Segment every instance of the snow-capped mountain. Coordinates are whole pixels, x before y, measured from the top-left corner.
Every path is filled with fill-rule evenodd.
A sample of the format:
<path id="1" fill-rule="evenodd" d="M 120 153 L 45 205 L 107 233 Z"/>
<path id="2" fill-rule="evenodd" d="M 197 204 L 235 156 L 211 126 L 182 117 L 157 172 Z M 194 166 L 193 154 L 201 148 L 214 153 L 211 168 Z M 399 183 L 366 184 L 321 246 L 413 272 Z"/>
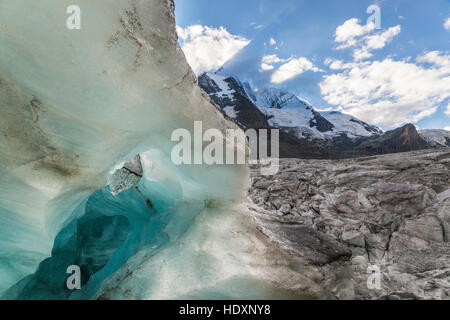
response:
<path id="1" fill-rule="evenodd" d="M 343 135 L 350 139 L 365 137 L 369 137 L 382 134 L 382 130 L 375 126 L 368 124 L 349 115 L 344 114 L 340 112 L 317 112 L 310 103 L 298 97 L 294 94 L 275 88 L 266 88 L 256 91 L 252 89 L 249 83 L 242 83 L 234 78 L 211 73 L 204 73 L 199 78 L 199 84 L 222 109 L 225 114 L 239 122 L 239 105 L 236 100 L 240 96 L 244 96 L 250 100 L 265 117 L 271 127 L 287 130 L 301 139 L 312 140 L 321 139 L 319 140 L 332 139 Z M 252 123 L 248 123 L 242 127 L 252 127 Z"/>
<path id="2" fill-rule="evenodd" d="M 222 110 L 224 114 L 233 119 L 239 126 L 245 130 L 250 128 L 257 129 L 268 129 L 275 128 L 269 122 L 268 115 L 264 114 L 256 105 L 246 92 L 243 85 L 233 77 L 226 77 L 215 74 L 208 74 L 204 73 L 198 77 L 199 85 Z M 324 157 L 324 153 L 321 147 L 313 144 L 305 139 L 300 139 L 296 135 L 284 130 L 280 130 L 280 156 L 288 158 L 296 157 L 311 158 L 320 158 Z"/>
<path id="3" fill-rule="evenodd" d="M 289 108 L 303 108 L 312 109 L 312 105 L 293 94 L 282 90 L 277 88 L 265 88 L 254 93 L 252 99 L 258 106 L 280 109 Z M 250 85 L 247 83 L 244 87 L 248 95 L 251 89 Z"/>
<path id="4" fill-rule="evenodd" d="M 330 112 L 317 112 L 310 103 L 300 98 L 293 94 L 274 88 L 269 88 L 256 92 L 253 101 L 262 112 L 268 116 L 270 124 L 275 127 L 282 128 L 295 128 L 299 137 L 310 140 L 317 139 L 331 139 L 341 135 L 345 135 L 351 139 L 382 134 L 384 132 L 377 127 L 366 123 L 351 116 L 336 111 Z M 251 86 L 247 85 L 247 91 Z"/>
<path id="5" fill-rule="evenodd" d="M 297 108 L 277 109 L 260 107 L 260 109 L 269 119 L 269 124 L 278 128 L 288 128 L 295 129 L 299 137 L 310 140 L 319 139 L 332 139 L 344 135 L 351 139 L 366 137 L 383 134 L 383 131 L 377 127 L 366 123 L 351 116 L 337 111 L 329 112 L 318 112 L 309 107 L 303 108 Z"/>
<path id="6" fill-rule="evenodd" d="M 210 97 L 216 104 L 220 106 L 224 114 L 231 118 L 243 129 L 253 128 L 257 129 L 270 127 L 265 116 L 253 103 L 247 95 L 239 82 L 230 76 L 228 78 L 214 74 L 205 74 L 200 75 L 198 79 L 199 85 Z"/>
<path id="7" fill-rule="evenodd" d="M 375 135 L 383 134 L 383 131 L 379 128 L 377 126 L 371 125 L 354 117 L 344 113 L 336 111 L 328 111 L 324 112 L 321 112 L 321 115 L 329 121 L 334 124 L 333 135 L 339 135 L 344 132 L 349 138 L 362 137 L 367 137 Z"/>
<path id="8" fill-rule="evenodd" d="M 271 88 L 256 91 L 252 89 L 249 83 L 242 83 L 234 78 L 216 74 L 204 73 L 199 78 L 199 84 L 204 90 L 221 108 L 224 114 L 233 119 L 241 128 L 246 129 L 276 128 L 280 129 L 280 153 L 282 157 L 321 158 L 332 158 L 349 157 L 400 152 L 430 148 L 450 146 L 450 132 L 443 130 L 422 130 L 419 134 L 413 124 L 409 124 L 391 131 L 384 132 L 379 128 L 362 121 L 352 116 L 336 111 L 327 111 L 319 112 L 308 102 L 291 93 L 282 90 Z"/>
<path id="9" fill-rule="evenodd" d="M 432 147 L 450 147 L 450 131 L 445 130 L 441 129 L 424 129 L 426 130 L 421 130 L 419 131 L 419 135 Z"/>

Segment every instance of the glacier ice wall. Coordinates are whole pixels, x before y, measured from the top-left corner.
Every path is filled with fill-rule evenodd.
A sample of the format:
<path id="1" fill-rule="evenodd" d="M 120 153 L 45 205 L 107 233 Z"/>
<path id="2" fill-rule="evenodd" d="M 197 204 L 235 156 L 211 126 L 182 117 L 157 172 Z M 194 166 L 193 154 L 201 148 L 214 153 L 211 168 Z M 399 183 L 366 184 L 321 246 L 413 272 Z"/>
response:
<path id="1" fill-rule="evenodd" d="M 206 208 L 195 220 L 191 226 L 179 239 L 155 255 L 144 249 L 130 259 L 116 272 L 104 282 L 94 297 L 100 299 L 216 299 L 224 300 L 233 299 L 305 299 L 318 298 L 310 293 L 321 291 L 313 280 L 316 275 L 311 273 L 297 258 L 286 251 L 280 250 L 276 244 L 270 242 L 262 233 L 255 230 L 250 214 L 246 214 L 247 209 L 242 204 L 224 208 Z"/>
<path id="2" fill-rule="evenodd" d="M 110 169 L 134 155 L 145 152 L 146 176 L 139 185 L 162 211 L 167 196 L 175 204 L 163 232 L 174 239 L 187 227 L 183 217 L 189 217 L 189 209 L 200 205 L 217 206 L 242 199 L 247 185 L 248 172 L 246 166 L 175 166 L 170 162 L 171 134 L 175 128 L 192 129 L 194 120 L 203 121 L 203 129 L 216 128 L 223 131 L 236 126 L 224 118 L 215 106 L 196 84 L 196 79 L 177 43 L 172 0 L 77 0 L 81 10 L 82 30 L 66 29 L 66 9 L 73 2 L 64 0 L 0 1 L 0 294 L 34 272 L 40 263 L 51 256 L 52 249 L 57 251 L 59 240 L 69 239 L 75 225 L 81 223 L 87 209 L 105 186 Z M 107 217 L 105 221 L 117 226 L 119 243 L 110 244 L 117 249 L 127 241 L 120 234 L 133 228 L 133 216 L 126 219 Z M 98 276 L 103 279 L 125 262 L 116 258 L 110 270 Z M 93 294 L 101 281 L 97 281 L 83 292 L 85 298 Z M 65 273 L 64 260 L 57 270 L 51 269 L 60 276 Z M 120 199 L 127 195 L 133 204 L 133 190 L 128 190 Z M 142 249 L 135 245 L 127 257 Z"/>

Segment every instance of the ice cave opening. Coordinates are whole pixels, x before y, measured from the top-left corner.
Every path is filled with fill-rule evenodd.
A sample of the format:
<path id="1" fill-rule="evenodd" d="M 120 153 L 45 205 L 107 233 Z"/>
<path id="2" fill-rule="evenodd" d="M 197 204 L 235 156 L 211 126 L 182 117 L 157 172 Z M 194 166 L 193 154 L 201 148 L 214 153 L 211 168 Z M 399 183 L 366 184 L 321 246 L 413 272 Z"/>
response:
<path id="1" fill-rule="evenodd" d="M 156 180 L 155 167 L 162 167 L 150 159 L 157 151 L 148 151 L 129 159 L 113 169 L 108 179 L 108 185 L 94 192 L 74 210 L 69 221 L 56 236 L 50 257 L 41 262 L 35 273 L 21 280 L 4 294 L 5 299 L 89 299 L 94 295 L 103 281 L 126 263 L 128 259 L 143 249 L 148 255 L 152 255 L 169 243 L 174 241 L 189 227 L 193 220 L 205 207 L 205 201 L 201 200 L 183 201 L 181 185 L 174 180 L 170 188 Z M 74 291 L 69 289 L 66 284 L 68 275 L 62 271 L 72 265 L 80 267 L 81 283 L 80 290 Z"/>
<path id="2" fill-rule="evenodd" d="M 261 267 L 250 273 L 247 264 L 265 264 L 254 251 L 255 237 L 248 228 L 248 218 L 244 214 L 241 206 L 222 205 L 206 199 L 201 184 L 183 175 L 159 150 L 151 150 L 137 155 L 115 166 L 109 172 L 106 186 L 92 193 L 76 207 L 55 237 L 50 257 L 40 262 L 35 272 L 25 277 L 4 292 L 2 299 L 125 299 L 129 292 L 133 292 L 133 298 L 220 299 L 254 298 L 259 299 L 287 298 L 292 299 L 303 298 L 298 293 L 278 286 L 259 274 Z M 72 290 L 67 285 L 68 275 L 65 270 L 72 265 L 79 266 L 81 273 L 80 290 Z M 120 288 L 130 280 L 133 288 Z M 167 288 L 158 296 L 161 283 Z M 145 271 L 144 280 L 139 273 Z M 185 278 L 183 283 L 179 277 Z"/>

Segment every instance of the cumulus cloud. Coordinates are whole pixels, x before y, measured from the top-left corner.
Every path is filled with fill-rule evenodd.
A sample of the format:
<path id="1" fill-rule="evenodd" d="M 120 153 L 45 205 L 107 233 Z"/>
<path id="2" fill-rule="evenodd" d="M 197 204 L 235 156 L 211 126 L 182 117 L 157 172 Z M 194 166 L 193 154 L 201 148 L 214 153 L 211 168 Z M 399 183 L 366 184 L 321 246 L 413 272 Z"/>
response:
<path id="1" fill-rule="evenodd" d="M 416 60 L 419 63 L 426 63 L 431 64 L 432 67 L 441 67 L 443 72 L 449 74 L 450 72 L 450 55 L 443 54 L 442 55 L 440 51 L 431 51 L 417 57 Z"/>
<path id="2" fill-rule="evenodd" d="M 196 74 L 203 72 L 214 70 L 220 67 L 236 55 L 240 51 L 251 42 L 244 37 L 230 34 L 223 26 L 218 29 L 200 25 L 193 25 L 186 28 L 177 27 L 178 34 L 182 41 L 182 48 L 186 56 L 188 62 Z"/>
<path id="3" fill-rule="evenodd" d="M 367 47 L 360 47 L 362 48 L 355 49 L 353 53 L 353 57 L 355 61 L 360 61 L 371 58 L 373 55 L 369 50 Z"/>
<path id="4" fill-rule="evenodd" d="M 288 60 L 284 59 L 282 59 L 277 56 L 276 54 L 271 54 L 273 55 L 267 55 L 263 56 L 261 66 L 259 71 L 261 72 L 273 70 L 275 67 L 272 65 L 275 64 L 280 63 Z"/>
<path id="5" fill-rule="evenodd" d="M 270 38 L 269 43 L 269 44 L 273 46 L 277 44 L 276 40 L 274 38 Z"/>
<path id="6" fill-rule="evenodd" d="M 437 51 L 432 51 L 416 58 L 417 64 L 406 60 L 396 61 L 389 58 L 379 61 L 355 63 L 347 68 L 343 68 L 344 64 L 340 62 L 335 63 L 336 69 L 344 69 L 339 73 L 325 76 L 319 86 L 324 99 L 331 105 L 339 107 L 343 112 L 348 113 L 365 121 L 389 127 L 398 126 L 407 122 L 415 122 L 436 112 L 440 104 L 450 98 L 450 56 Z M 446 112 L 450 117 L 450 105 Z M 330 60 L 330 65 L 335 61 Z"/>
<path id="7" fill-rule="evenodd" d="M 364 37 L 360 42 L 360 48 L 355 49 L 353 55 L 354 60 L 358 61 L 367 59 L 372 57 L 373 55 L 370 51 L 381 49 L 385 47 L 387 43 L 391 42 L 395 36 L 399 34 L 402 28 L 398 25 L 390 28 L 388 30 L 379 34 L 372 35 Z"/>
<path id="8" fill-rule="evenodd" d="M 264 63 L 262 63 L 260 68 L 260 72 L 273 70 L 275 67 L 272 65 Z"/>
<path id="9" fill-rule="evenodd" d="M 445 29 L 450 31 L 450 18 L 447 18 L 445 22 L 444 23 L 444 27 Z"/>
<path id="10" fill-rule="evenodd" d="M 386 31 L 379 34 L 372 35 L 365 38 L 365 43 L 368 49 L 375 50 L 384 48 L 387 43 L 391 42 L 394 38 L 396 36 L 400 33 L 401 29 L 400 25 L 396 25 L 398 26 L 391 27 L 387 30 Z"/>
<path id="11" fill-rule="evenodd" d="M 324 64 L 328 66 L 331 70 L 343 70 L 352 68 L 357 64 L 353 63 L 346 63 L 342 60 L 331 58 L 326 58 L 324 62 Z"/>
<path id="12" fill-rule="evenodd" d="M 335 35 L 335 42 L 340 43 L 340 46 L 337 48 L 345 48 L 353 46 L 357 43 L 356 38 L 357 38 L 374 30 L 375 28 L 375 23 L 370 23 L 363 26 L 359 24 L 359 19 L 353 18 L 348 20 L 341 25 L 337 27 Z"/>
<path id="13" fill-rule="evenodd" d="M 450 126 L 446 126 L 445 128 L 444 126 L 444 130 L 450 131 Z"/>
<path id="14" fill-rule="evenodd" d="M 347 62 L 331 58 L 327 58 L 324 63 L 332 70 L 339 72 L 325 76 L 319 86 L 324 99 L 330 104 L 347 113 L 366 121 L 389 127 L 394 127 L 409 122 L 416 122 L 435 113 L 441 104 L 450 98 L 450 56 L 438 51 L 427 52 L 419 56 L 412 63 L 410 58 L 400 61 L 396 61 L 390 58 L 379 61 L 372 61 L 366 60 L 374 56 L 372 52 L 383 48 L 395 38 L 401 31 L 401 25 L 391 27 L 384 31 L 375 31 L 374 25 L 361 25 L 357 19 L 350 19 L 336 29 L 335 41 L 338 45 L 336 49 L 353 48 L 353 61 Z M 450 105 L 446 112 L 450 117 Z"/>
<path id="15" fill-rule="evenodd" d="M 364 25 L 360 25 L 358 19 L 354 18 L 348 20 L 341 25 L 337 27 L 335 35 L 335 41 L 338 45 L 336 49 L 340 50 L 348 48 L 354 47 L 353 57 L 355 61 L 361 61 L 372 57 L 373 55 L 371 51 L 382 49 L 400 33 L 401 29 L 400 25 L 394 26 L 383 32 L 379 33 L 374 33 L 375 29 L 375 24 L 371 23 Z"/>
<path id="16" fill-rule="evenodd" d="M 281 59 L 275 54 L 271 54 L 273 55 L 267 55 L 263 56 L 262 61 L 264 63 L 270 64 L 282 62 L 286 61 L 286 59 Z"/>
<path id="17" fill-rule="evenodd" d="M 299 58 L 290 58 L 289 61 L 283 64 L 272 74 L 271 81 L 272 83 L 279 84 L 294 78 L 300 75 L 306 71 L 311 70 L 315 72 L 321 71 L 316 67 L 314 65 L 311 61 L 304 57 Z"/>

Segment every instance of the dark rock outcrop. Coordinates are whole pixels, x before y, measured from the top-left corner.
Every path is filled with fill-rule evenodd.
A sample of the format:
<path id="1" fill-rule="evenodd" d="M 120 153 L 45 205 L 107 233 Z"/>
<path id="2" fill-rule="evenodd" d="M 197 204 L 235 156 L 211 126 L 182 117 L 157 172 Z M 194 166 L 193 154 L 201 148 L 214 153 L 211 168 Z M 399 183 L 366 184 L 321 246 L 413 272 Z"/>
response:
<path id="1" fill-rule="evenodd" d="M 123 166 L 119 169 L 114 172 L 109 178 L 109 187 L 112 194 L 116 195 L 138 184 L 143 175 L 143 169 L 140 160 L 140 156 L 136 154 L 136 156 L 124 162 Z"/>
<path id="2" fill-rule="evenodd" d="M 310 127 L 314 127 L 317 128 L 318 131 L 322 132 L 326 132 L 332 130 L 334 127 L 334 125 L 326 119 L 318 112 L 314 110 L 312 110 L 314 117 L 314 118 L 310 120 Z"/>
<path id="3" fill-rule="evenodd" d="M 427 143 L 418 133 L 415 126 L 411 124 L 409 124 L 391 131 L 389 131 L 378 137 L 368 139 L 360 144 L 355 151 L 360 152 L 366 155 L 372 155 L 383 154 L 412 151 L 425 149 L 429 147 Z"/>

